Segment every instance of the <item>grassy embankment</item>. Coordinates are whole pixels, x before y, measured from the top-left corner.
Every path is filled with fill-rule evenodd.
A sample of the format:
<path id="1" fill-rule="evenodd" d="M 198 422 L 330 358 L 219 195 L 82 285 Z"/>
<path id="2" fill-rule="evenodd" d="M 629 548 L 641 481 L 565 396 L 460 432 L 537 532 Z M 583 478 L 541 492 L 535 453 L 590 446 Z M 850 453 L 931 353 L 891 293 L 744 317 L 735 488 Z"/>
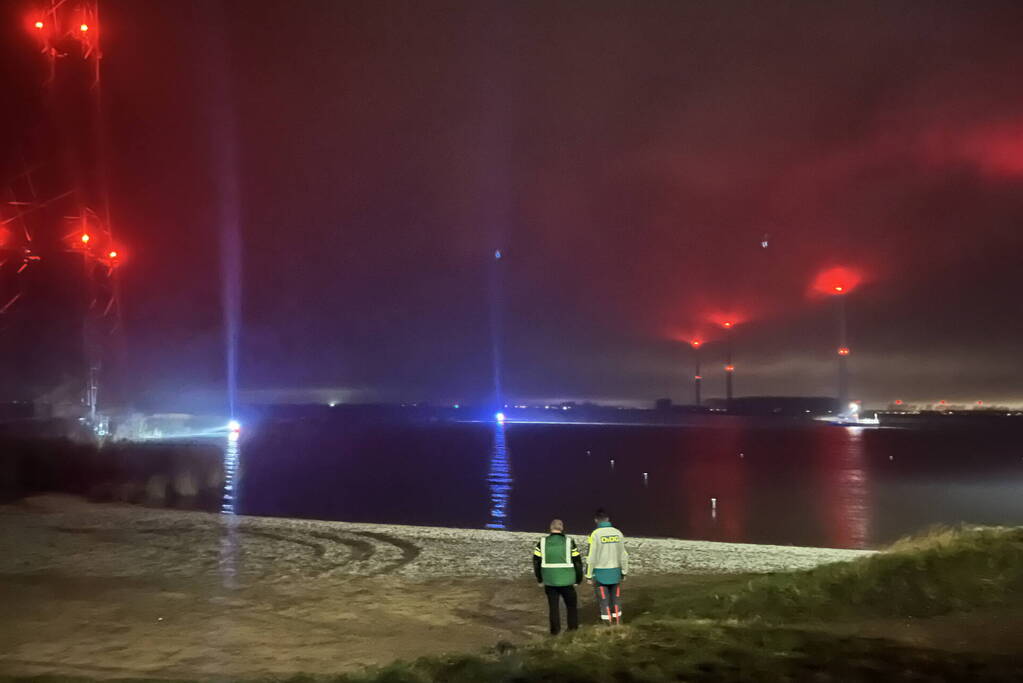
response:
<path id="1" fill-rule="evenodd" d="M 537 644 L 480 655 L 423 659 L 337 679 L 346 683 L 401 683 L 429 681 L 605 682 L 712 681 L 931 681 L 1023 681 L 1023 660 L 1008 647 L 1003 654 L 986 645 L 994 631 L 1006 626 L 1003 621 L 1023 614 L 1023 529 L 983 529 L 960 531 L 942 530 L 897 544 L 888 552 L 856 561 L 824 566 L 810 571 L 690 583 L 683 591 L 665 585 L 632 595 L 632 614 L 640 613 L 630 625 L 617 629 L 592 628 Z M 927 643 L 928 624 L 939 624 L 947 632 L 951 616 L 958 650 L 949 652 L 940 641 Z M 912 620 L 925 642 L 909 642 L 897 636 L 900 625 Z M 963 624 L 955 624 L 954 615 L 971 615 Z M 852 634 L 865 632 L 890 636 L 869 638 Z"/>

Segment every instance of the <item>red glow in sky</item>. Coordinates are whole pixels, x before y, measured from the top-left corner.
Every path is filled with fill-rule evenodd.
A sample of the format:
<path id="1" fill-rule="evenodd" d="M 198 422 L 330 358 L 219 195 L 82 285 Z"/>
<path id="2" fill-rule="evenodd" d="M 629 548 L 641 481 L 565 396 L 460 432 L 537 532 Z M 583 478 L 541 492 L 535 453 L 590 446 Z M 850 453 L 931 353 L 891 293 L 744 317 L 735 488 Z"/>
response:
<path id="1" fill-rule="evenodd" d="M 847 294 L 853 291 L 864 280 L 861 272 L 852 268 L 839 266 L 826 269 L 818 274 L 812 284 L 812 291 L 817 294 L 832 295 Z"/>

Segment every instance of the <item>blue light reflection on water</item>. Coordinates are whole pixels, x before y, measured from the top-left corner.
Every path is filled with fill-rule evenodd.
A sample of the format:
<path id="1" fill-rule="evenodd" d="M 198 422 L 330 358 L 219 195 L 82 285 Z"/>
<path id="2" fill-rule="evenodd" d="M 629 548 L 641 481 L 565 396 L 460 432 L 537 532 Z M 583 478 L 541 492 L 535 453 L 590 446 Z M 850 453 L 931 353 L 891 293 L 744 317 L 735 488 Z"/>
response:
<path id="1" fill-rule="evenodd" d="M 228 587 L 235 587 L 237 575 L 237 562 L 238 554 L 236 505 L 238 500 L 238 495 L 240 447 L 239 442 L 240 434 L 236 431 L 229 431 L 224 449 L 223 464 L 224 488 L 221 507 L 222 530 L 220 560 L 219 565 L 223 584 Z"/>
<path id="2" fill-rule="evenodd" d="M 490 465 L 487 477 L 490 505 L 489 520 L 485 528 L 498 529 L 505 529 L 508 512 L 508 504 L 513 483 L 507 449 L 505 432 L 506 428 L 503 420 L 494 420 L 494 438 L 491 451 Z"/>

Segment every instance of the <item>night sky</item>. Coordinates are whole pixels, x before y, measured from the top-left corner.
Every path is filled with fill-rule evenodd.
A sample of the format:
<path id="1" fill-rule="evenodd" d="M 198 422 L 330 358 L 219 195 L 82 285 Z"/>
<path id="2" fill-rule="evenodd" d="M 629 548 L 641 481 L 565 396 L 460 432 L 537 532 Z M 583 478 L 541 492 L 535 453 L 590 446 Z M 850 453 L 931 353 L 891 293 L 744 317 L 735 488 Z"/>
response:
<path id="1" fill-rule="evenodd" d="M 103 0 L 103 76 L 113 227 L 129 255 L 123 268 L 125 370 L 138 396 L 159 401 L 214 395 L 223 382 L 220 233 L 236 191 L 244 274 L 239 378 L 245 399 L 481 401 L 491 392 L 491 306 L 499 309 L 505 390 L 510 400 L 577 399 L 630 402 L 690 398 L 691 353 L 683 340 L 720 336 L 711 320 L 735 318 L 736 394 L 834 395 L 836 326 L 833 302 L 810 291 L 816 273 L 834 265 L 856 269 L 863 282 L 847 296 L 853 395 L 866 400 L 1023 402 L 1023 303 L 1023 3 L 1013 2 L 600 2 L 369 2 L 309 1 Z M 3 106 L 5 157 L 35 105 L 22 67 L 38 58 L 19 26 L 5 31 L 5 77 L 15 84 Z M 705 397 L 723 394 L 722 346 L 704 349 Z"/>

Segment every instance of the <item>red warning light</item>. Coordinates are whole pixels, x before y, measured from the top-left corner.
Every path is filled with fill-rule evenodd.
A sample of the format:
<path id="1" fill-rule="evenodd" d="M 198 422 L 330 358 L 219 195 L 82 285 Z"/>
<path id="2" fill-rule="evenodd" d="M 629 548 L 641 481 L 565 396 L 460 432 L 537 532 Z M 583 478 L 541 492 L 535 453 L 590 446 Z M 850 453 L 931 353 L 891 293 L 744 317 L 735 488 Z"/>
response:
<path id="1" fill-rule="evenodd" d="M 83 233 L 80 238 L 82 243 L 84 244 L 88 244 L 91 238 L 89 234 L 87 233 Z"/>
<path id="2" fill-rule="evenodd" d="M 699 339 L 694 339 L 690 341 L 690 343 L 693 348 L 699 348 L 703 343 L 703 341 Z"/>
<path id="3" fill-rule="evenodd" d="M 734 372 L 735 368 L 734 365 L 729 364 L 725 366 L 725 371 L 728 372 Z"/>
<path id="4" fill-rule="evenodd" d="M 940 400 L 939 403 L 940 405 L 944 405 L 946 404 L 946 400 Z"/>
<path id="5" fill-rule="evenodd" d="M 850 349 L 847 347 L 842 347 L 838 348 L 837 352 L 839 356 L 846 356 L 850 355 Z"/>
<path id="6" fill-rule="evenodd" d="M 694 378 L 696 380 L 701 380 L 703 379 L 701 375 L 695 375 Z"/>
<path id="7" fill-rule="evenodd" d="M 896 404 L 894 405 L 903 405 L 903 401 L 900 399 L 896 399 L 894 403 Z"/>
<path id="8" fill-rule="evenodd" d="M 115 250 L 109 252 L 108 257 L 112 259 L 114 259 L 118 257 L 118 252 Z"/>
<path id="9" fill-rule="evenodd" d="M 82 23 L 79 28 L 82 33 L 89 31 L 89 27 L 90 28 L 88 24 Z"/>
<path id="10" fill-rule="evenodd" d="M 46 26 L 45 25 L 43 21 L 36 20 L 38 21 L 34 22 L 34 27 L 37 29 L 42 29 Z"/>
<path id="11" fill-rule="evenodd" d="M 733 327 L 734 323 L 731 321 L 724 321 L 723 323 L 722 321 L 722 326 L 729 329 Z"/>
<path id="12" fill-rule="evenodd" d="M 980 406 L 983 405 L 983 401 L 982 400 L 978 400 L 976 403 L 976 405 Z"/>
<path id="13" fill-rule="evenodd" d="M 818 293 L 830 295 L 841 295 L 848 294 L 862 282 L 864 276 L 857 270 L 845 267 L 833 267 L 818 273 L 812 284 L 812 290 Z"/>

